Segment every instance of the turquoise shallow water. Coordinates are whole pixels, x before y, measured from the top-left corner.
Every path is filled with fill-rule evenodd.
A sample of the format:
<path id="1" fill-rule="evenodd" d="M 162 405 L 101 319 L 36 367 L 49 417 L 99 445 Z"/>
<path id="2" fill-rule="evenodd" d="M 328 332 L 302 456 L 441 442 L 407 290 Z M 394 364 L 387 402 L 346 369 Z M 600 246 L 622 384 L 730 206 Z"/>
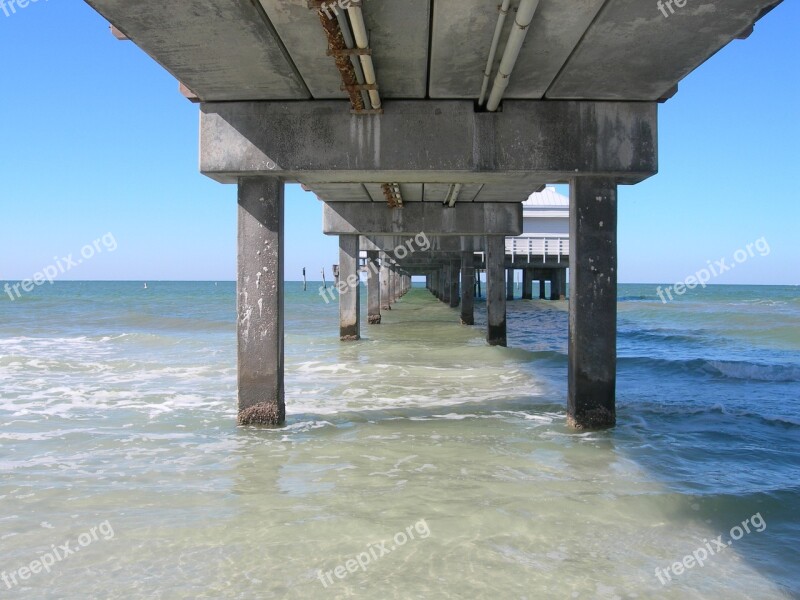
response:
<path id="1" fill-rule="evenodd" d="M 235 285 L 230 283 L 123 283 L 58 283 L 16 300 L 0 299 L 0 594 L 13 598 L 778 598 L 800 598 L 800 287 L 713 286 L 662 305 L 653 286 L 620 286 L 618 427 L 609 432 L 577 434 L 565 428 L 567 302 L 515 301 L 509 308 L 510 348 L 489 348 L 483 342 L 484 307 L 479 303 L 476 328 L 457 326 L 457 313 L 435 301 L 423 288 L 412 291 L 356 344 L 338 342 L 336 306 L 292 283 L 287 286 L 287 426 L 271 431 L 235 427 Z M 709 556 L 699 565 L 675 569 L 674 564 L 703 549 Z M 726 549 L 710 555 L 718 535 Z"/>

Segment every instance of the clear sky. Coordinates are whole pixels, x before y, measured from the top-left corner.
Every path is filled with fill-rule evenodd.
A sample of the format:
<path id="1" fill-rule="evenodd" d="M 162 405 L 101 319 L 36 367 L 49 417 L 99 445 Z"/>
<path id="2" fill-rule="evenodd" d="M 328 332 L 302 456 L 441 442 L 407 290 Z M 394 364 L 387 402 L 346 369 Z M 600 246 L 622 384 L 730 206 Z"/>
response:
<path id="1" fill-rule="evenodd" d="M 0 13 L 0 280 L 23 280 L 69 254 L 79 257 L 82 248 L 109 233 L 84 262 L 63 274 L 62 279 L 183 280 L 234 280 L 236 245 L 236 191 L 198 174 L 198 108 L 179 95 L 176 81 L 132 43 L 115 41 L 103 19 L 80 0 L 40 0 L 10 16 Z M 620 282 L 676 282 L 717 260 L 764 237 L 771 251 L 765 256 L 756 255 L 714 281 L 720 283 L 800 284 L 800 188 L 796 181 L 800 159 L 800 118 L 797 111 L 800 94 L 800 3 L 788 0 L 761 20 L 749 40 L 733 42 L 682 82 L 678 95 L 660 107 L 660 174 L 639 185 L 619 188 Z M 293 185 L 286 192 L 286 278 L 297 281 L 305 265 L 311 278 L 337 261 L 337 240 L 321 234 L 321 203 Z"/>

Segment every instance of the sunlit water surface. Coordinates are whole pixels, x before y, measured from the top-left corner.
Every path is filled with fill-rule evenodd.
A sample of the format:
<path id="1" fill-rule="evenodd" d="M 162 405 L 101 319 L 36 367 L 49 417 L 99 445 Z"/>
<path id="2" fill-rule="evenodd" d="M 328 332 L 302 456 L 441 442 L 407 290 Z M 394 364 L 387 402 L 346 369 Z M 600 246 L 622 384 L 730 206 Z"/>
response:
<path id="1" fill-rule="evenodd" d="M 509 306 L 510 348 L 491 348 L 483 343 L 484 306 L 479 302 L 476 328 L 458 326 L 457 314 L 417 288 L 354 344 L 337 341 L 337 307 L 295 283 L 287 288 L 287 427 L 275 431 L 236 427 L 235 286 L 209 283 L 105 283 L 57 283 L 18 300 L 0 299 L 0 507 L 0 596 L 12 598 L 718 598 L 800 598 L 800 289 L 717 286 L 662 305 L 653 286 L 621 286 L 619 312 L 618 428 L 603 433 L 577 433 L 565 428 L 567 302 L 517 301 Z M 662 584 L 657 574 L 721 536 L 732 545 Z M 20 571 L 67 542 L 74 551 L 40 573 Z M 756 515 L 750 532 L 733 542 L 729 530 Z"/>

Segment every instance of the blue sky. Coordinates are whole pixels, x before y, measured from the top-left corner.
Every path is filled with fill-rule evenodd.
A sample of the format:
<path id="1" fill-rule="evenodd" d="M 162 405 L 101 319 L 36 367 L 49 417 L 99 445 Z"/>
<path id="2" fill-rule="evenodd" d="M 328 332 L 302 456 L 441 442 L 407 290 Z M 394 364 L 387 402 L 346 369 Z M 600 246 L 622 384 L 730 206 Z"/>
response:
<path id="1" fill-rule="evenodd" d="M 104 20 L 79 0 L 42 0 L 8 17 L 0 13 L 0 280 L 24 279 L 110 233 L 117 245 L 112 253 L 103 244 L 93 257 L 66 273 L 62 279 L 183 280 L 233 280 L 236 260 L 236 190 L 200 176 L 197 165 L 198 109 L 178 94 L 176 81 L 134 45 L 113 39 Z M 707 261 L 726 257 L 765 237 L 771 253 L 755 256 L 714 281 L 720 283 L 800 284 L 800 195 L 793 174 L 798 172 L 800 131 L 797 99 L 800 95 L 800 3 L 786 1 L 760 21 L 749 40 L 733 42 L 681 83 L 679 94 L 660 108 L 660 174 L 639 185 L 619 188 L 620 282 L 676 282 L 706 266 Z M 286 203 L 286 278 L 297 281 L 304 265 L 312 276 L 337 261 L 337 240 L 321 234 L 321 204 L 313 197 L 290 185 Z"/>

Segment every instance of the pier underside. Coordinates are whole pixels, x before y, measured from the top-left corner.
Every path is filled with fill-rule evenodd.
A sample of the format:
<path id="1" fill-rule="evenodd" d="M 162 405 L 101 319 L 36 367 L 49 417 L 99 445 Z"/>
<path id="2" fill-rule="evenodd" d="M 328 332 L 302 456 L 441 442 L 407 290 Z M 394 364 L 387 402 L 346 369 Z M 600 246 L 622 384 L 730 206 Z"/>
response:
<path id="1" fill-rule="evenodd" d="M 473 325 L 475 295 L 486 292 L 488 344 L 507 345 L 506 302 L 515 300 L 515 271 L 522 271 L 522 299 L 534 298 L 534 282 L 539 281 L 539 298 L 566 299 L 569 285 L 569 365 L 568 420 L 575 428 L 603 428 L 615 424 L 617 247 L 617 186 L 639 183 L 657 172 L 657 104 L 674 95 L 681 80 L 732 40 L 747 38 L 757 20 L 779 2 L 775 0 L 731 0 L 715 5 L 675 5 L 612 0 L 567 3 L 554 0 L 514 0 L 501 4 L 476 0 L 348 0 L 346 10 L 313 0 L 184 0 L 178 2 L 86 0 L 113 24 L 116 37 L 133 41 L 179 80 L 183 94 L 200 105 L 200 169 L 209 178 L 239 186 L 239 414 L 241 423 L 279 425 L 285 418 L 283 378 L 283 192 L 286 183 L 300 183 L 324 202 L 323 232 L 339 237 L 340 338 L 346 343 L 361 339 L 360 254 L 367 252 L 369 325 L 379 326 L 382 315 L 410 288 L 412 276 L 424 276 L 432 294 L 455 309 L 465 327 Z M 571 185 L 569 257 L 507 254 L 505 238 L 522 233 L 521 201 L 552 182 Z"/>
<path id="2" fill-rule="evenodd" d="M 523 298 L 533 298 L 533 281 L 550 284 L 550 299 L 566 298 L 566 272 L 570 268 L 569 422 L 576 428 L 601 428 L 613 425 L 616 364 L 616 186 L 638 182 L 656 172 L 656 107 L 653 103 L 551 102 L 509 102 L 503 114 L 476 113 L 469 102 L 433 103 L 397 102 L 391 115 L 380 116 L 380 127 L 364 128 L 363 116 L 344 115 L 340 103 L 318 104 L 231 103 L 202 105 L 201 169 L 222 182 L 238 182 L 241 197 L 257 203 L 264 226 L 256 239 L 240 237 L 240 422 L 265 423 L 265 414 L 281 424 L 285 412 L 282 375 L 282 328 L 268 324 L 282 319 L 283 279 L 263 276 L 274 260 L 282 261 L 282 201 L 285 182 L 299 182 L 316 191 L 323 203 L 323 233 L 340 237 L 338 292 L 341 341 L 352 342 L 361 339 L 360 253 L 367 252 L 368 322 L 377 327 L 384 312 L 410 289 L 412 276 L 424 276 L 431 294 L 455 309 L 462 324 L 474 325 L 475 270 L 485 273 L 488 345 L 507 346 L 506 302 L 514 300 L 514 271 L 523 271 Z M 570 259 L 507 255 L 505 238 L 522 234 L 522 200 L 533 189 L 551 180 L 569 182 L 571 189 Z M 473 196 L 452 205 L 424 199 L 428 189 L 446 190 L 457 184 L 478 190 Z M 390 179 L 404 201 L 391 207 L 382 194 L 370 191 Z M 260 347 L 269 353 L 252 354 L 254 322 Z M 243 211 L 242 232 L 253 219 L 251 212 Z M 277 113 L 296 115 L 293 120 L 277 119 Z M 264 307 L 276 307 L 277 312 L 263 312 Z M 494 190 L 480 202 L 485 189 Z"/>

